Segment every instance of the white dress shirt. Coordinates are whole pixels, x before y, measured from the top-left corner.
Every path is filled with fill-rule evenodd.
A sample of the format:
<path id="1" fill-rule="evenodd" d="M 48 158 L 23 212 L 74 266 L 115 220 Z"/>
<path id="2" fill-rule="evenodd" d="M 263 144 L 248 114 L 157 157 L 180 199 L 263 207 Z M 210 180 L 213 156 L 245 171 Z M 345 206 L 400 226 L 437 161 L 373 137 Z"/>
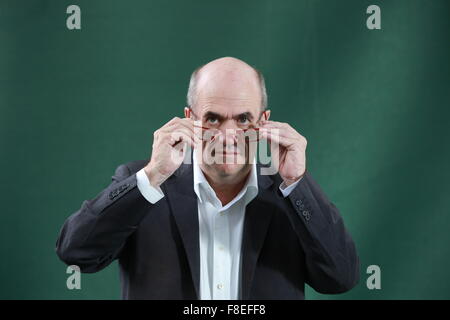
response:
<path id="1" fill-rule="evenodd" d="M 244 219 L 246 205 L 258 195 L 257 168 L 255 162 L 252 166 L 251 172 L 243 188 L 232 201 L 223 206 L 205 177 L 194 155 L 193 160 L 193 187 L 198 199 L 199 236 L 200 252 L 200 299 L 205 300 L 215 299 L 232 300 L 240 299 L 240 291 L 241 247 L 242 242 Z M 151 203 L 155 203 L 164 197 L 162 190 L 154 188 L 149 182 L 148 178 L 142 168 L 136 175 L 138 188 L 143 196 Z M 279 188 L 284 197 L 288 196 L 301 179 L 287 187 L 282 183 Z"/>

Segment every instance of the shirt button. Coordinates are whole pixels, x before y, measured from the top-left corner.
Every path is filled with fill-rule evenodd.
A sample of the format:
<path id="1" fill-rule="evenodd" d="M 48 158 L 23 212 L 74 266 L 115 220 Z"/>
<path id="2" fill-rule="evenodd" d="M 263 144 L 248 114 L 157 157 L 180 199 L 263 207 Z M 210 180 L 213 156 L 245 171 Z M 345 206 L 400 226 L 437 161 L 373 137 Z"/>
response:
<path id="1" fill-rule="evenodd" d="M 217 287 L 220 291 L 223 287 L 223 285 L 222 284 L 218 284 Z"/>

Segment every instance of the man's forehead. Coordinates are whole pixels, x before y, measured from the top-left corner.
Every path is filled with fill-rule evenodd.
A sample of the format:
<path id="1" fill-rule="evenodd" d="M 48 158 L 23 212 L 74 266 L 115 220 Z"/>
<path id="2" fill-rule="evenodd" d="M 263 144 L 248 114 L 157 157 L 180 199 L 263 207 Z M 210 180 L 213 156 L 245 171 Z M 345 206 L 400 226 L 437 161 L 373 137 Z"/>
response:
<path id="1" fill-rule="evenodd" d="M 234 115 L 237 114 L 246 113 L 244 112 L 257 113 L 260 109 L 260 104 L 258 100 L 251 99 L 245 98 L 241 98 L 233 97 L 235 98 L 221 97 L 215 97 L 213 98 L 199 99 L 197 104 L 199 108 L 203 112 L 214 112 L 220 114 Z"/>
<path id="2" fill-rule="evenodd" d="M 249 105 L 258 104 L 259 101 L 251 96 L 243 94 L 239 95 L 227 96 L 214 95 L 210 95 L 204 94 L 206 95 L 199 94 L 198 97 L 198 102 L 202 104 L 203 105 L 218 105 L 223 104 L 242 105 L 240 104 Z"/>

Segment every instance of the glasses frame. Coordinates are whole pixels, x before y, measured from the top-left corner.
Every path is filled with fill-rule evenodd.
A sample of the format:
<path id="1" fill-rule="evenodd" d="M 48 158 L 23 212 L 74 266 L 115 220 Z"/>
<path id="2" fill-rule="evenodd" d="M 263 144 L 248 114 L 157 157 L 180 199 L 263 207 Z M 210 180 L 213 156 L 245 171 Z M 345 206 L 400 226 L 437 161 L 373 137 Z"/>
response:
<path id="1" fill-rule="evenodd" d="M 192 106 L 186 106 L 188 109 L 188 116 L 189 118 L 192 113 L 198 120 L 199 118 L 193 111 L 191 107 Z M 261 129 L 258 127 L 253 127 L 251 128 L 241 129 L 244 133 L 248 131 L 249 130 L 253 130 L 258 131 Z M 262 111 L 258 119 L 258 123 L 259 122 L 262 116 L 263 115 L 264 115 L 264 119 L 267 120 L 267 115 L 266 111 L 268 110 L 263 110 L 265 111 Z M 200 128 L 204 130 L 211 130 L 212 128 L 196 125 L 194 123 L 194 127 Z M 248 141 L 251 142 L 256 142 L 260 141 L 259 134 L 257 140 Z M 201 140 L 204 140 L 202 137 Z"/>

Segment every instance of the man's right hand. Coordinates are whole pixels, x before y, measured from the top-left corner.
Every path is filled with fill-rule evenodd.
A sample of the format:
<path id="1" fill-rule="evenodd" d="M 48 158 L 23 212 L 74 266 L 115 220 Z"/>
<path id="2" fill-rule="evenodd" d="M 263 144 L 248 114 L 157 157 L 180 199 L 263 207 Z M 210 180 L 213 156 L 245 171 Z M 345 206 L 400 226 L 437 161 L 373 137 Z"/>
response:
<path id="1" fill-rule="evenodd" d="M 144 169 L 145 172 L 152 186 L 157 188 L 178 169 L 183 161 L 188 143 L 193 149 L 200 139 L 196 137 L 194 133 L 194 120 L 187 118 L 183 118 L 175 117 L 159 129 L 154 132 L 154 139 L 152 147 L 152 154 L 151 159 Z"/>

